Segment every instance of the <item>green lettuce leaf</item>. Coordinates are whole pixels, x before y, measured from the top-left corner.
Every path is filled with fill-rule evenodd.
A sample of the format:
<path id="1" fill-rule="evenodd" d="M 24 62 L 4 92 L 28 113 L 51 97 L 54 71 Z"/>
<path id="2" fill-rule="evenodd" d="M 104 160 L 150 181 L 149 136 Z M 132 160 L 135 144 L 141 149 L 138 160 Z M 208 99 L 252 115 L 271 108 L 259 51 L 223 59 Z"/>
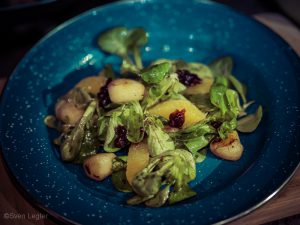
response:
<path id="1" fill-rule="evenodd" d="M 114 143 L 115 137 L 116 139 L 115 129 L 119 126 L 123 126 L 123 124 L 121 118 L 122 112 L 121 110 L 117 110 L 112 113 L 109 119 L 109 120 L 106 133 L 104 145 L 104 150 L 107 152 L 115 152 L 119 150 L 120 148 L 115 147 Z"/>
<path id="2" fill-rule="evenodd" d="M 221 138 L 221 139 L 225 139 L 230 132 L 236 129 L 237 125 L 237 120 L 234 116 L 232 119 L 228 121 L 224 121 L 218 130 L 218 133 Z"/>
<path id="3" fill-rule="evenodd" d="M 112 171 L 115 172 L 122 170 L 125 170 L 127 166 L 127 159 L 125 160 L 122 158 L 125 156 L 118 156 L 114 158 L 112 162 Z M 125 157 L 127 157 L 126 155 Z"/>
<path id="4" fill-rule="evenodd" d="M 127 139 L 131 142 L 136 143 L 141 142 L 144 136 L 144 132 L 140 131 L 143 129 L 144 125 L 144 116 L 143 111 L 138 101 L 133 101 L 127 104 L 126 104 L 122 112 L 122 118 L 123 124 L 124 124 L 127 131 Z"/>
<path id="5" fill-rule="evenodd" d="M 208 94 L 202 94 L 192 95 L 188 96 L 188 100 L 192 102 L 195 105 L 203 112 L 211 112 L 216 110 L 216 107 L 211 103 L 210 98 L 210 94 L 206 93 Z"/>
<path id="6" fill-rule="evenodd" d="M 248 132 L 253 132 L 258 126 L 262 118 L 263 114 L 262 106 L 259 106 L 257 110 L 254 114 L 251 114 L 240 119 L 237 123 L 237 129 L 238 131 L 247 133 Z"/>
<path id="7" fill-rule="evenodd" d="M 227 89 L 225 93 L 226 97 L 228 111 L 229 111 L 234 114 L 233 115 L 235 118 L 238 115 L 241 107 L 240 106 L 239 100 L 237 92 L 231 89 Z"/>
<path id="8" fill-rule="evenodd" d="M 99 143 L 97 136 L 97 132 L 95 128 L 93 127 L 89 127 L 91 128 L 86 129 L 83 141 L 81 145 L 79 153 L 74 160 L 74 163 L 83 163 L 84 160 L 90 156 L 96 154 L 98 149 Z"/>
<path id="9" fill-rule="evenodd" d="M 184 144 L 190 152 L 194 154 L 200 150 L 201 149 L 205 147 L 209 144 L 212 139 L 213 136 L 211 135 L 204 135 L 199 137 L 198 137 L 184 142 Z"/>
<path id="10" fill-rule="evenodd" d="M 167 185 L 166 187 L 161 190 L 152 198 L 146 201 L 145 204 L 146 205 L 150 207 L 160 207 L 165 204 L 169 197 L 170 191 L 170 185 Z"/>
<path id="11" fill-rule="evenodd" d="M 184 146 L 193 154 L 194 154 L 201 149 L 207 146 L 215 135 L 216 133 L 215 129 L 207 123 L 203 122 L 204 123 L 199 123 L 187 128 L 173 134 L 172 133 L 172 138 L 177 141 L 176 142 L 176 146 Z"/>
<path id="12" fill-rule="evenodd" d="M 142 61 L 140 53 L 140 48 L 145 45 L 148 41 L 148 38 L 147 34 L 145 30 L 141 28 L 135 28 L 129 32 L 129 35 L 127 39 L 127 45 L 130 52 L 132 52 L 136 65 L 136 66 L 138 69 L 142 69 L 143 68 Z"/>
<path id="13" fill-rule="evenodd" d="M 212 62 L 209 66 L 212 72 L 215 77 L 218 76 L 226 76 L 231 74 L 232 73 L 233 65 L 233 61 L 231 57 L 227 56 L 218 59 Z"/>
<path id="14" fill-rule="evenodd" d="M 79 122 L 74 128 L 71 132 L 72 133 L 68 134 L 60 146 L 60 150 L 61 156 L 63 161 L 73 161 L 80 153 L 82 146 L 83 143 L 86 138 L 86 131 L 91 121 L 96 110 L 97 105 L 97 101 L 92 101 L 88 106 Z"/>
<path id="15" fill-rule="evenodd" d="M 100 48 L 107 53 L 114 54 L 122 58 L 123 61 L 121 70 L 126 73 L 127 71 L 137 73 L 143 68 L 140 51 L 140 48 L 146 44 L 148 40 L 147 34 L 142 28 L 128 29 L 124 27 L 115 27 L 104 32 L 100 35 L 97 42 Z M 135 64 L 133 62 L 132 57 L 134 58 Z"/>
<path id="16" fill-rule="evenodd" d="M 179 94 L 185 90 L 186 88 L 184 85 L 179 82 L 177 74 L 173 73 L 174 74 L 167 75 L 160 83 L 153 85 L 148 89 L 148 93 L 146 97 L 144 99 L 142 103 L 143 108 L 148 108 L 154 105 L 160 101 L 166 100 L 170 98 L 175 95 Z"/>
<path id="17" fill-rule="evenodd" d="M 246 89 L 245 85 L 244 85 L 237 79 L 232 75 L 229 75 L 227 76 L 229 80 L 233 86 L 237 91 L 240 95 L 244 104 L 246 104 L 247 101 L 246 96 Z"/>
<path id="18" fill-rule="evenodd" d="M 209 66 L 213 73 L 215 77 L 222 76 L 228 80 L 237 91 L 241 97 L 244 105 L 247 102 L 246 97 L 246 90 L 245 85 L 242 84 L 237 78 L 232 75 L 233 63 L 233 62 L 232 58 L 227 56 L 228 57 L 223 57 L 216 60 L 212 63 Z"/>
<path id="19" fill-rule="evenodd" d="M 206 158 L 207 153 L 207 149 L 205 147 L 204 149 L 198 152 L 193 155 L 196 163 L 202 163 Z"/>
<path id="20" fill-rule="evenodd" d="M 184 200 L 192 197 L 196 195 L 197 193 L 191 189 L 188 185 L 184 185 L 178 190 L 174 191 L 170 193 L 169 202 L 171 205 Z"/>
<path id="21" fill-rule="evenodd" d="M 136 28 L 129 31 L 129 34 L 126 40 L 126 44 L 128 49 L 133 52 L 135 49 L 143 46 L 148 42 L 148 38 L 147 34 L 144 29 L 140 28 Z"/>
<path id="22" fill-rule="evenodd" d="M 129 60 L 124 60 L 122 61 L 121 70 L 121 74 L 131 73 L 133 74 L 137 74 L 139 73 L 139 69 Z"/>
<path id="23" fill-rule="evenodd" d="M 108 152 L 116 152 L 121 148 L 115 148 L 114 143 L 116 136 L 115 129 L 119 126 L 124 126 L 126 130 L 126 136 L 127 140 L 133 143 L 137 143 L 141 141 L 144 136 L 144 132 L 142 132 L 144 121 L 144 115 L 141 107 L 138 101 L 132 101 L 117 108 L 107 113 L 99 119 L 99 126 L 98 133 L 100 140 L 104 140 L 104 150 Z"/>
<path id="24" fill-rule="evenodd" d="M 141 72 L 141 76 L 143 80 L 147 83 L 152 84 L 157 84 L 163 80 L 165 76 L 169 73 L 171 66 L 172 65 L 168 62 L 164 62 L 164 63 L 157 64 L 149 67 Z"/>
<path id="25" fill-rule="evenodd" d="M 210 93 L 210 98 L 211 102 L 215 107 L 219 109 L 219 112 L 214 112 L 208 116 L 208 120 L 222 122 L 221 126 L 218 128 L 218 132 L 219 136 L 223 139 L 227 137 L 228 133 L 232 131 L 236 128 L 237 124 L 237 118 L 241 109 L 239 98 L 237 92 L 229 88 L 228 87 L 228 83 L 225 81 L 224 76 L 220 76 L 215 79 L 215 83 L 212 86 Z"/>
<path id="26" fill-rule="evenodd" d="M 160 120 L 155 118 L 155 117 L 150 116 L 146 118 L 145 125 L 145 130 L 148 136 L 147 140 L 148 144 L 149 150 L 150 155 L 153 157 L 162 153 L 169 150 L 173 150 L 175 149 L 175 145 L 173 141 L 167 133 L 163 131 L 163 125 Z"/>
<path id="27" fill-rule="evenodd" d="M 176 198 L 178 202 L 179 201 L 191 197 L 197 193 L 189 194 L 189 191 L 186 191 L 186 194 L 181 194 L 182 197 L 179 197 L 179 193 L 183 190 L 187 190 L 188 182 L 196 178 L 196 169 L 194 160 L 192 154 L 185 150 L 181 149 L 174 149 L 176 150 L 167 151 L 160 154 L 150 159 L 150 161 L 147 167 L 137 174 L 132 183 L 132 187 L 135 192 L 140 196 L 140 199 L 147 199 L 148 195 L 152 198 L 157 195 L 161 197 L 153 200 L 154 203 L 158 203 L 163 201 L 157 201 L 160 199 L 166 200 L 167 194 L 169 195 L 168 191 L 161 193 L 161 191 L 165 185 L 174 186 L 173 191 L 171 191 L 170 196 L 174 195 L 172 198 L 171 202 L 175 202 Z"/>
<path id="28" fill-rule="evenodd" d="M 108 128 L 109 121 L 109 117 L 104 115 L 103 115 L 99 117 L 98 124 L 98 136 L 99 140 L 104 141 L 105 141 L 107 128 Z"/>
<path id="29" fill-rule="evenodd" d="M 229 89 L 225 86 L 221 85 L 213 85 L 210 91 L 210 100 L 212 104 L 220 110 L 223 116 L 225 116 L 225 115 L 228 110 L 228 108 L 226 98 L 226 91 Z"/>
<path id="30" fill-rule="evenodd" d="M 108 30 L 100 35 L 98 39 L 98 44 L 103 51 L 113 54 L 115 54 L 121 57 L 125 57 L 128 53 L 128 46 L 127 42 L 128 36 L 128 29 L 124 27 L 118 27 Z"/>
<path id="31" fill-rule="evenodd" d="M 125 192 L 132 192 L 132 189 L 130 185 L 127 180 L 126 175 L 126 170 L 124 169 L 120 169 L 122 170 L 114 171 L 112 174 L 112 182 L 115 188 L 120 191 Z"/>

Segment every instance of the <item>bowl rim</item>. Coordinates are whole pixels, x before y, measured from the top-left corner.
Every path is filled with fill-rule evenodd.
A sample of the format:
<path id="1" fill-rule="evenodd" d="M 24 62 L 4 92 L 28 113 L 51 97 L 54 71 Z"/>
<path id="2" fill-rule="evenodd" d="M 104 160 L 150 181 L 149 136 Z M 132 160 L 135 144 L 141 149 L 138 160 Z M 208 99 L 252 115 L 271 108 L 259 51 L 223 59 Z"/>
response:
<path id="1" fill-rule="evenodd" d="M 122 0 L 114 2 L 106 3 L 102 5 L 94 7 L 75 16 L 63 22 L 55 27 L 45 35 L 30 48 L 27 52 L 17 64 L 11 73 L 9 77 L 3 87 L 2 92 L 0 96 L 0 111 L 2 111 L 3 102 L 7 91 L 7 86 L 12 82 L 13 76 L 19 68 L 21 64 L 25 61 L 25 59 L 31 56 L 36 48 L 49 38 L 51 37 L 61 30 L 76 22 L 84 17 L 88 16 L 95 11 L 97 11 L 116 6 L 129 4 L 142 3 L 156 2 L 160 0 Z M 2 143 L 0 143 L 0 158 L 2 158 L 2 162 L 11 180 L 16 188 L 21 194 L 25 199 L 32 203 L 32 206 L 40 211 L 44 212 L 48 214 L 56 220 L 69 224 L 80 224 L 76 222 L 50 209 L 49 209 L 35 199 L 33 195 L 26 190 L 22 185 L 20 181 L 15 177 L 4 156 Z M 273 35 L 277 36 L 286 46 L 290 47 L 291 53 L 292 54 L 296 55 L 299 60 L 300 58 L 290 44 L 286 41 L 278 34 L 269 27 L 252 17 L 229 6 L 221 3 L 210 0 L 193 0 L 194 2 L 204 4 L 209 4 L 214 5 L 218 7 L 224 8 L 242 17 L 255 23 L 255 25 L 260 27 Z M 295 167 L 293 171 L 277 189 L 266 197 L 253 206 L 248 209 L 233 216 L 215 223 L 213 224 L 225 224 L 231 222 L 248 214 L 252 212 L 262 206 L 274 197 L 277 193 L 281 191 L 284 186 L 290 181 L 296 172 L 300 167 L 300 160 Z M 48 3 L 54 2 L 57 0 L 46 0 L 45 4 Z M 0 124 L 2 123 L 2 119 L 0 117 Z"/>

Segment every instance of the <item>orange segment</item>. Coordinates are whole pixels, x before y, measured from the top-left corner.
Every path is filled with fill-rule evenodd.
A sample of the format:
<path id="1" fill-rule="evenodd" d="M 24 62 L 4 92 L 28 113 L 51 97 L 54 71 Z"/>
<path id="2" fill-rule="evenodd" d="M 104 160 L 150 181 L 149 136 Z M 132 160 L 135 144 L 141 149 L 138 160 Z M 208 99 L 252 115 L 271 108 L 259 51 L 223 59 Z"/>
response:
<path id="1" fill-rule="evenodd" d="M 159 115 L 167 119 L 169 119 L 169 115 L 173 112 L 177 110 L 180 110 L 185 109 L 185 120 L 183 126 L 183 128 L 185 128 L 195 124 L 204 119 L 205 119 L 206 115 L 188 100 L 183 100 L 179 99 L 181 100 L 168 100 L 158 104 L 155 106 L 149 109 L 149 113 L 152 115 Z"/>
<path id="2" fill-rule="evenodd" d="M 214 79 L 205 77 L 206 78 L 202 78 L 201 77 L 202 81 L 201 83 L 194 86 L 189 87 L 185 90 L 184 94 L 188 95 L 205 94 L 209 93 L 211 87 L 213 83 L 213 80 Z"/>
<path id="3" fill-rule="evenodd" d="M 130 184 L 132 184 L 132 182 L 137 173 L 144 169 L 148 164 L 149 162 L 149 153 L 148 148 L 147 141 L 145 138 L 142 142 L 135 144 L 131 144 L 130 148 L 129 149 L 127 163 L 126 176 L 129 183 Z"/>
<path id="4" fill-rule="evenodd" d="M 102 76 L 89 76 L 91 77 L 86 77 L 76 84 L 76 87 L 83 88 L 85 88 L 89 93 L 96 94 L 98 93 L 101 87 L 105 85 L 106 81 L 106 77 Z"/>

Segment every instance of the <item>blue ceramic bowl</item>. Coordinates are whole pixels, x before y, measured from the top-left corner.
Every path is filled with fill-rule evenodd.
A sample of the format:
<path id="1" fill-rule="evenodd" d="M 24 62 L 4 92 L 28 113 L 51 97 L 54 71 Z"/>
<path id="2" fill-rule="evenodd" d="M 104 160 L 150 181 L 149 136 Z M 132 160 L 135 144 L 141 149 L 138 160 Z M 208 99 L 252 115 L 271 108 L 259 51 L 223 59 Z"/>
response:
<path id="1" fill-rule="evenodd" d="M 225 222 L 246 214 L 262 204 L 279 190 L 292 175 L 300 160 L 299 84 L 300 61 L 291 48 L 279 37 L 261 24 L 222 5 L 206 1 L 155 0 L 151 1 L 124 1 L 91 10 L 68 21 L 57 28 L 40 41 L 23 59 L 13 73 L 5 89 L 1 103 L 0 137 L 4 158 L 9 168 L 21 186 L 36 203 L 46 210 L 66 220 L 84 224 L 110 224 L 114 225 L 139 224 L 167 225 L 176 224 L 208 224 L 222 221 Z M 156 209 L 139 206 L 129 206 L 124 203 L 130 194 L 120 193 L 113 188 L 109 179 L 103 182 L 96 182 L 88 179 L 80 166 L 64 163 L 60 159 L 57 149 L 52 145 L 52 140 L 57 134 L 47 129 L 42 122 L 45 115 L 53 113 L 53 107 L 57 98 L 66 92 L 83 77 L 96 74 L 107 63 L 120 64 L 119 60 L 100 51 L 96 43 L 97 36 L 105 29 L 120 25 L 128 27 L 142 27 L 149 32 L 149 42 L 142 53 L 145 62 L 161 58 L 181 59 L 208 63 L 220 56 L 231 55 L 235 61 L 234 74 L 248 86 L 248 99 L 263 105 L 264 115 L 261 125 L 254 133 L 240 136 L 245 149 L 242 159 L 236 162 L 223 161 L 209 154 L 204 162 L 197 166 L 197 179 L 191 184 L 199 194 L 193 198 L 173 206 L 167 206 Z"/>

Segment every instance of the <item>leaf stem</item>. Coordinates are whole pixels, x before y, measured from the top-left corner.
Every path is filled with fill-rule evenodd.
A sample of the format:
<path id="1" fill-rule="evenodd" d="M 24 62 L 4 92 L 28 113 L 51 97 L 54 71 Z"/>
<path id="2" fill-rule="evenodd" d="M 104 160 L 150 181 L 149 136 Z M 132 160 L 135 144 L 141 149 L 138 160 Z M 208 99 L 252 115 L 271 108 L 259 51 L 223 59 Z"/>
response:
<path id="1" fill-rule="evenodd" d="M 124 55 L 126 56 L 123 56 L 123 59 L 129 64 L 134 65 L 134 64 L 128 55 Z"/>
<path id="2" fill-rule="evenodd" d="M 133 51 L 133 54 L 136 65 L 138 68 L 138 69 L 142 69 L 143 67 L 142 60 L 141 60 L 139 48 L 135 47 Z"/>

